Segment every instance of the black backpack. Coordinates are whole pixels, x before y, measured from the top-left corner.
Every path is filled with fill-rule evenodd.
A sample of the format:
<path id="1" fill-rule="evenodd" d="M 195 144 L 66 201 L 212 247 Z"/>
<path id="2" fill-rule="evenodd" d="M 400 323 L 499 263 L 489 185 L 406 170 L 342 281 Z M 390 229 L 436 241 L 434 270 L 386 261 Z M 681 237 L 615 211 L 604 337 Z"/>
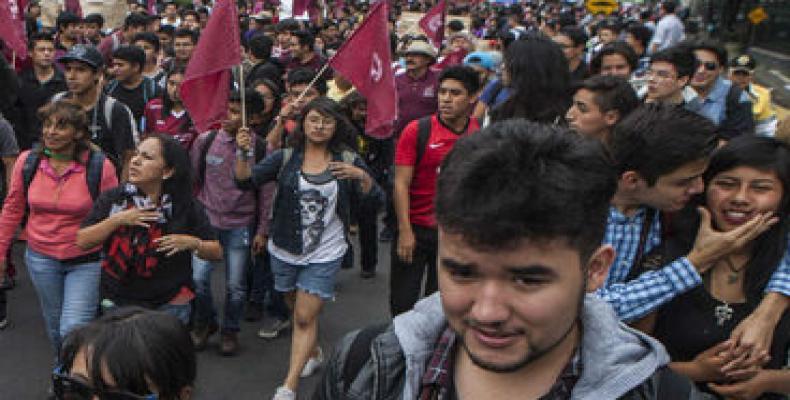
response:
<path id="1" fill-rule="evenodd" d="M 99 151 L 91 150 L 86 167 L 86 180 L 91 199 L 95 202 L 101 192 L 101 184 L 103 168 L 105 157 L 103 153 Z M 25 200 L 28 196 L 28 190 L 37 171 L 41 160 L 41 154 L 37 151 L 30 151 L 24 162 L 22 171 Z M 25 213 L 21 226 L 25 226 L 29 212 L 29 204 L 26 200 Z"/>

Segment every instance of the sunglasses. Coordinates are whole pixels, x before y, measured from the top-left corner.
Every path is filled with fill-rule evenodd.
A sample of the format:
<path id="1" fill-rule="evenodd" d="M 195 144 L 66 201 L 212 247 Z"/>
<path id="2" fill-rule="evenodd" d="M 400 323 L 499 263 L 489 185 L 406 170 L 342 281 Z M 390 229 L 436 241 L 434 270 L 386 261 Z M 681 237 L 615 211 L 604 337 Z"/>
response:
<path id="1" fill-rule="evenodd" d="M 158 400 L 158 396 L 154 394 L 144 395 L 138 395 L 133 393 L 121 391 L 99 391 L 80 380 L 69 376 L 61 372 L 54 372 L 52 379 L 54 392 L 57 400 L 90 400 L 96 397 L 101 400 Z"/>
<path id="2" fill-rule="evenodd" d="M 716 62 L 711 61 L 703 62 L 698 60 L 699 65 L 701 65 L 708 71 L 713 71 L 720 67 L 719 66 Z"/>

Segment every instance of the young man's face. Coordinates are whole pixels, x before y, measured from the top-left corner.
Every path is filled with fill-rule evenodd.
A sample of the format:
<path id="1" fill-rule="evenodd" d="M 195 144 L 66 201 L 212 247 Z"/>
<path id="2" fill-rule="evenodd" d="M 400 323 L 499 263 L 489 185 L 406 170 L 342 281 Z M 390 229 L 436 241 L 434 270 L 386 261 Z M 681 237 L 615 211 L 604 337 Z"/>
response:
<path id="1" fill-rule="evenodd" d="M 636 37 L 631 33 L 627 33 L 625 37 L 626 42 L 638 55 L 642 55 L 644 52 L 644 47 L 640 41 L 636 39 Z"/>
<path id="2" fill-rule="evenodd" d="M 625 57 L 620 54 L 616 53 L 608 55 L 602 57 L 601 68 L 600 75 L 618 76 L 626 79 L 630 78 L 631 72 L 631 68 Z"/>
<path id="3" fill-rule="evenodd" d="M 100 28 L 99 24 L 93 23 L 86 23 L 84 24 L 83 25 L 83 35 L 86 37 L 91 38 L 95 38 L 99 36 L 99 32 Z"/>
<path id="4" fill-rule="evenodd" d="M 34 65 L 43 68 L 48 68 L 52 66 L 54 62 L 55 49 L 53 41 L 43 40 L 37 40 L 31 52 L 31 58 Z"/>
<path id="5" fill-rule="evenodd" d="M 141 73 L 139 65 L 122 59 L 115 58 L 112 60 L 113 70 L 113 74 L 115 78 L 120 82 L 129 82 L 140 76 L 138 75 Z"/>
<path id="6" fill-rule="evenodd" d="M 173 73 L 167 78 L 166 87 L 167 93 L 170 99 L 175 102 L 179 102 L 181 101 L 179 92 L 180 86 L 183 80 L 183 75 L 179 73 Z"/>
<path id="7" fill-rule="evenodd" d="M 64 73 L 68 89 L 73 95 L 80 95 L 92 89 L 96 86 L 98 79 L 98 73 L 89 65 L 79 61 L 67 61 L 64 66 Z"/>
<path id="8" fill-rule="evenodd" d="M 134 46 L 141 48 L 145 53 L 146 57 L 146 64 L 155 64 L 157 60 L 158 55 L 155 49 L 154 45 L 147 41 L 140 40 L 133 43 Z"/>
<path id="9" fill-rule="evenodd" d="M 613 110 L 603 112 L 598 105 L 596 101 L 596 93 L 585 88 L 581 88 L 574 95 L 572 105 L 566 114 L 566 118 L 571 128 L 583 135 L 603 140 L 608 134 L 617 121 L 618 117 L 617 112 Z"/>
<path id="10" fill-rule="evenodd" d="M 617 33 L 614 31 L 610 29 L 601 29 L 598 36 L 599 36 L 601 43 L 605 44 L 610 43 L 616 40 L 617 38 Z"/>
<path id="11" fill-rule="evenodd" d="M 647 94 L 647 99 L 654 101 L 665 101 L 677 96 L 683 88 L 688 83 L 689 77 L 678 77 L 677 70 L 673 64 L 663 61 L 656 61 L 651 63 L 648 71 Z"/>
<path id="12" fill-rule="evenodd" d="M 182 22 L 183 27 L 188 29 L 195 30 L 200 28 L 200 22 L 198 18 L 196 18 L 196 16 L 192 14 L 189 14 L 185 16 Z"/>
<path id="13" fill-rule="evenodd" d="M 704 189 L 704 184 L 702 176 L 707 168 L 709 160 L 706 158 L 685 164 L 670 173 L 660 176 L 653 186 L 648 186 L 646 181 L 640 178 L 639 186 L 641 190 L 638 196 L 642 204 L 667 212 L 671 212 L 678 211 L 685 207 L 693 196 L 702 193 Z"/>
<path id="14" fill-rule="evenodd" d="M 175 58 L 179 61 L 183 62 L 187 62 L 190 58 L 194 49 L 195 45 L 190 37 L 176 37 L 174 40 L 174 50 Z"/>
<path id="15" fill-rule="evenodd" d="M 694 50 L 695 57 L 697 58 L 699 64 L 690 84 L 695 88 L 707 89 L 711 87 L 722 72 L 722 68 L 715 53 L 707 50 Z"/>
<path id="16" fill-rule="evenodd" d="M 301 58 L 307 54 L 311 50 L 306 46 L 302 46 L 299 41 L 299 39 L 295 36 L 291 36 L 289 40 L 289 44 L 290 54 L 294 57 Z"/>
<path id="17" fill-rule="evenodd" d="M 165 16 L 171 19 L 175 19 L 177 16 L 177 6 L 174 4 L 166 4 L 164 12 Z"/>
<path id="18" fill-rule="evenodd" d="M 509 372 L 516 371 L 559 348 L 571 349 L 578 339 L 578 319 L 585 292 L 596 289 L 608 269 L 614 253 L 610 246 L 601 247 L 587 260 L 582 261 L 578 250 L 568 245 L 564 239 L 533 241 L 525 239 L 502 249 L 480 250 L 466 242 L 462 235 L 443 231 L 440 225 L 438 252 L 439 256 L 438 271 L 439 289 L 444 312 L 450 327 L 457 333 L 465 355 L 479 367 L 492 372 Z"/>
<path id="19" fill-rule="evenodd" d="M 62 25 L 60 33 L 63 37 L 71 40 L 75 40 L 79 37 L 81 33 L 80 24 L 74 23 L 66 24 Z"/>
<path id="20" fill-rule="evenodd" d="M 288 91 L 287 101 L 293 104 L 293 109 L 294 113 L 300 113 L 303 107 L 308 103 L 321 95 L 315 87 L 310 87 L 299 101 L 295 102 L 299 97 L 302 92 L 308 87 L 308 83 L 302 84 L 296 84 L 289 86 Z"/>
<path id="21" fill-rule="evenodd" d="M 159 37 L 160 43 L 161 48 L 166 48 L 170 46 L 173 42 L 173 37 L 170 35 L 166 33 L 162 32 L 157 32 L 157 36 Z"/>
<path id="22" fill-rule="evenodd" d="M 237 101 L 228 101 L 228 107 L 227 114 L 225 118 L 222 123 L 222 128 L 228 133 L 232 135 L 236 134 L 241 126 L 242 119 L 241 108 L 241 103 Z"/>
<path id="23" fill-rule="evenodd" d="M 747 70 L 741 69 L 737 69 L 733 70 L 730 70 L 729 75 L 729 79 L 734 83 L 740 87 L 745 90 L 752 82 L 753 76 L 752 72 Z"/>
<path id="24" fill-rule="evenodd" d="M 572 61 L 578 58 L 582 55 L 583 51 L 583 46 L 576 47 L 571 39 L 567 36 L 562 34 L 558 34 L 552 38 L 562 49 L 563 53 L 568 61 Z"/>
<path id="25" fill-rule="evenodd" d="M 444 79 L 439 86 L 437 98 L 438 98 L 438 112 L 443 121 L 453 121 L 466 118 L 470 112 L 472 104 L 477 100 L 473 93 L 469 93 L 460 81 L 453 79 Z"/>
<path id="26" fill-rule="evenodd" d="M 411 71 L 421 70 L 428 67 L 433 59 L 423 54 L 409 53 L 405 55 L 406 70 Z"/>

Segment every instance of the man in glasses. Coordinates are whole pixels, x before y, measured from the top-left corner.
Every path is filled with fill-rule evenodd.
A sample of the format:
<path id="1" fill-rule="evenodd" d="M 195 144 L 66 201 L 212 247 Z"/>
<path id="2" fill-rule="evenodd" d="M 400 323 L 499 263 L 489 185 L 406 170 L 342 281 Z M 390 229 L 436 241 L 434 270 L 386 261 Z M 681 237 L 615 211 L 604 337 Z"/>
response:
<path id="1" fill-rule="evenodd" d="M 697 67 L 691 81 L 691 85 L 697 93 L 697 98 L 686 107 L 711 120 L 719 127 L 720 135 L 723 139 L 729 139 L 742 134 L 753 134 L 755 126 L 752 111 L 752 104 L 749 95 L 731 81 L 726 79 L 722 75 L 724 67 L 727 62 L 727 52 L 719 43 L 708 40 L 701 40 L 693 44 L 693 51 L 697 61 Z"/>
<path id="2" fill-rule="evenodd" d="M 777 126 L 777 119 L 776 112 L 772 103 L 770 90 L 754 82 L 754 73 L 756 66 L 755 59 L 745 53 L 732 59 L 729 64 L 729 79 L 748 94 L 753 104 L 752 111 L 755 122 L 755 130 L 756 134 L 764 136 L 774 136 Z"/>
<path id="3" fill-rule="evenodd" d="M 694 90 L 687 87 L 694 73 L 696 61 L 691 51 L 684 47 L 676 46 L 653 54 L 647 72 L 647 85 L 640 90 L 639 97 L 648 102 L 678 104 L 684 104 L 688 98 L 694 97 Z"/>

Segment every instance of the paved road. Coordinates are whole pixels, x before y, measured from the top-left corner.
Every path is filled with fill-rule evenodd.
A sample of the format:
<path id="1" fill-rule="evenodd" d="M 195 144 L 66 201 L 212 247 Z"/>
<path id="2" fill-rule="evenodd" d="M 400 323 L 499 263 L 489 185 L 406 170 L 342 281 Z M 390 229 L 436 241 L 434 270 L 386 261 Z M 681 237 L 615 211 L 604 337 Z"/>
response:
<path id="1" fill-rule="evenodd" d="M 261 324 L 243 322 L 240 338 L 242 352 L 236 357 L 224 358 L 219 355 L 216 335 L 210 347 L 198 356 L 198 376 L 195 400 L 224 400 L 270 399 L 274 391 L 286 374 L 290 343 L 290 335 L 269 341 L 257 338 L 256 333 Z M 46 398 L 52 359 L 48 340 L 45 335 L 38 302 L 26 271 L 22 265 L 18 278 L 17 288 L 10 292 L 10 309 L 12 326 L 0 332 L 0 400 L 38 400 Z M 380 245 L 379 275 L 373 280 L 361 280 L 358 265 L 352 270 L 342 270 L 339 276 L 337 301 L 326 304 L 320 320 L 320 341 L 325 351 L 329 350 L 344 333 L 367 324 L 385 321 L 389 316 L 387 303 L 389 262 L 387 254 L 390 245 Z M 223 278 L 221 269 L 214 273 L 214 290 L 216 298 L 225 297 L 220 282 Z M 318 377 L 302 380 L 301 392 L 304 396 L 311 394 Z M 15 258 L 20 261 L 22 246 L 17 246 Z"/>

